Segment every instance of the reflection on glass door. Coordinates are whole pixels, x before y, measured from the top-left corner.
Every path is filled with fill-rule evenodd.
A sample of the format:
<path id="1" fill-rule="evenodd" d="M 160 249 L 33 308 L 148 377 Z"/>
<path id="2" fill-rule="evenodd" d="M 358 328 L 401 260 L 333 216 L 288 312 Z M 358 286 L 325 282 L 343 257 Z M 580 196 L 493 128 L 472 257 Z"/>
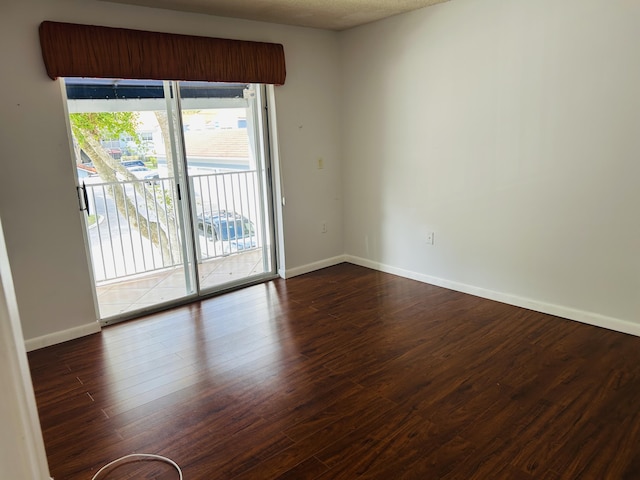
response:
<path id="1" fill-rule="evenodd" d="M 258 115 L 262 92 L 259 86 L 126 80 L 66 79 L 66 88 L 81 206 L 87 210 L 87 235 L 101 319 L 106 323 L 143 311 L 270 276 L 274 271 L 268 167 L 265 161 L 262 118 Z"/>

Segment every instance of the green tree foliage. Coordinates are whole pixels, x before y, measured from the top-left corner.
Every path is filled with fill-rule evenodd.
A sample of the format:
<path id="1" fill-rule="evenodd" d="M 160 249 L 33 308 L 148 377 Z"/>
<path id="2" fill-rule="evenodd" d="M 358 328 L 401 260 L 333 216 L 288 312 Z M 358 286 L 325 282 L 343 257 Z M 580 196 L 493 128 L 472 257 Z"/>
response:
<path id="1" fill-rule="evenodd" d="M 92 112 L 88 113 L 76 113 L 70 114 L 71 127 L 74 135 L 83 150 L 87 142 L 87 135 L 100 139 L 107 139 L 120 138 L 120 136 L 125 135 L 137 140 L 139 136 L 137 132 L 137 128 L 139 124 L 138 114 L 135 112 Z"/>
<path id="2" fill-rule="evenodd" d="M 171 265 L 180 259 L 179 245 L 175 219 L 171 206 L 166 204 L 166 200 L 153 185 L 141 181 L 117 160 L 112 157 L 102 145 L 101 140 L 116 139 L 125 136 L 141 141 L 138 132 L 139 119 L 137 112 L 90 112 L 69 114 L 72 132 L 78 144 L 91 160 L 97 172 L 103 181 L 109 184 L 107 190 L 114 200 L 119 213 L 128 220 L 130 225 L 137 230 L 161 250 L 165 265 Z M 131 194 L 131 185 L 138 195 L 146 200 L 142 202 L 135 201 Z M 149 209 L 153 209 L 154 219 L 149 218 Z M 148 209 L 141 209 L 139 205 L 146 205 Z M 122 185 L 121 180 L 130 182 Z M 167 135 L 163 130 L 163 136 Z"/>

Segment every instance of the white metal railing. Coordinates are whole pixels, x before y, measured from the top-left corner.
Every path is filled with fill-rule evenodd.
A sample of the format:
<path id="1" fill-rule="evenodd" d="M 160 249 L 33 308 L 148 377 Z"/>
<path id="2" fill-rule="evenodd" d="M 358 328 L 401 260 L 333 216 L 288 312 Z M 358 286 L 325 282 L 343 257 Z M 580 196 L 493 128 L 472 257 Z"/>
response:
<path id="1" fill-rule="evenodd" d="M 105 281 L 163 269 L 183 264 L 182 243 L 186 237 L 180 231 L 178 215 L 180 211 L 174 178 L 164 178 L 106 183 L 94 177 L 98 182 L 85 181 L 90 213 L 94 215 L 95 221 L 89 223 L 88 234 L 95 281 Z M 196 175 L 188 178 L 190 190 L 195 240 L 196 258 L 198 262 L 259 248 L 263 245 L 260 203 L 257 175 L 255 170 L 247 171 Z"/>
<path id="2" fill-rule="evenodd" d="M 257 172 L 253 170 L 237 172 L 197 175 L 189 177 L 192 196 L 194 229 L 199 239 L 196 243 L 198 260 L 217 257 L 257 248 L 263 244 L 261 236 L 261 221 Z"/>

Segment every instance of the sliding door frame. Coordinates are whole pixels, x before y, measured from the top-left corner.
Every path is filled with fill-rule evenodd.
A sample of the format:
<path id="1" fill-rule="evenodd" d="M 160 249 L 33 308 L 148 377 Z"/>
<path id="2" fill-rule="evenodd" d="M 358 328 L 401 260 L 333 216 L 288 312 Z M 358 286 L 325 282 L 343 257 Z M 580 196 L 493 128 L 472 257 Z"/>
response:
<path id="1" fill-rule="evenodd" d="M 188 161 L 183 135 L 182 99 L 180 97 L 180 82 L 164 81 L 165 101 L 171 136 L 173 158 L 166 161 L 173 161 L 174 176 L 181 211 L 179 215 L 181 243 L 186 286 L 186 295 L 177 299 L 107 317 L 101 319 L 88 232 L 88 223 L 83 211 L 79 212 L 83 219 L 82 235 L 85 241 L 85 250 L 90 268 L 90 277 L 94 285 L 92 291 L 96 314 L 102 326 L 113 324 L 139 317 L 260 283 L 279 277 L 280 260 L 283 256 L 281 237 L 280 233 L 282 224 L 280 203 L 275 199 L 281 198 L 280 193 L 279 171 L 274 175 L 274 159 L 278 155 L 273 150 L 274 122 L 272 122 L 273 85 L 251 84 L 255 91 L 256 98 L 254 108 L 247 109 L 247 114 L 252 113 L 254 126 L 253 145 L 257 160 L 259 199 L 263 245 L 262 261 L 265 272 L 205 290 L 202 289 L 198 271 L 199 265 L 196 257 L 198 237 L 198 231 L 193 221 L 194 215 L 193 194 L 191 190 L 188 172 Z M 70 152 L 74 152 L 65 82 L 60 82 L 64 100 L 64 108 L 66 124 L 68 129 Z M 82 183 L 74 171 L 76 186 Z M 76 159 L 71 154 L 71 160 L 76 170 Z"/>

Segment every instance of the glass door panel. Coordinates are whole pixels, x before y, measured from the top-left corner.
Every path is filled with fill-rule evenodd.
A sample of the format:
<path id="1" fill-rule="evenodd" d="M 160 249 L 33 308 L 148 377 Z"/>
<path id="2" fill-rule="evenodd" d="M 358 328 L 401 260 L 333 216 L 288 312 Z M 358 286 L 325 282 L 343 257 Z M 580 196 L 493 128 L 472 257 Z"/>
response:
<path id="1" fill-rule="evenodd" d="M 261 87 L 243 84 L 217 84 L 197 82 L 180 82 L 180 90 L 184 148 L 189 182 L 195 253 L 200 291 L 209 292 L 253 281 L 261 277 L 273 274 L 272 229 L 269 186 L 263 133 L 264 127 L 260 115 Z"/>
<path id="2" fill-rule="evenodd" d="M 78 79 L 66 79 L 67 103 L 75 153 L 76 172 L 88 215 L 86 225 L 100 315 L 105 324 L 111 318 L 169 303 L 196 293 L 193 273 L 184 267 L 190 258 L 188 232 L 181 227 L 182 203 L 177 177 L 172 169 L 158 170 L 158 157 L 175 157 L 175 142 L 168 141 L 170 120 L 163 82 Z"/>

